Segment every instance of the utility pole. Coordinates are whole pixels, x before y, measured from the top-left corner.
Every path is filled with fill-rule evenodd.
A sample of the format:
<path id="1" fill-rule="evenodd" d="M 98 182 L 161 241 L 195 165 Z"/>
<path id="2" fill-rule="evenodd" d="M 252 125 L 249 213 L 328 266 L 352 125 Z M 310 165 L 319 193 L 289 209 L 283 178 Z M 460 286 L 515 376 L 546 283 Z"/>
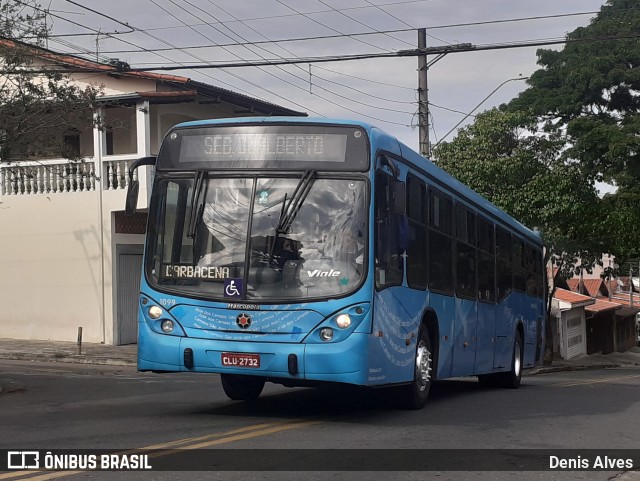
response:
<path id="1" fill-rule="evenodd" d="M 631 263 L 630 262 L 629 277 L 629 295 L 630 307 L 634 307 L 633 288 L 633 268 Z"/>
<path id="2" fill-rule="evenodd" d="M 418 81 L 419 111 L 419 149 L 421 154 L 426 157 L 431 157 L 431 152 L 429 138 L 429 119 L 428 92 L 427 73 L 428 75 L 427 54 L 422 54 L 418 56 Z M 426 49 L 426 29 L 421 27 L 418 31 L 418 49 L 422 50 Z"/>

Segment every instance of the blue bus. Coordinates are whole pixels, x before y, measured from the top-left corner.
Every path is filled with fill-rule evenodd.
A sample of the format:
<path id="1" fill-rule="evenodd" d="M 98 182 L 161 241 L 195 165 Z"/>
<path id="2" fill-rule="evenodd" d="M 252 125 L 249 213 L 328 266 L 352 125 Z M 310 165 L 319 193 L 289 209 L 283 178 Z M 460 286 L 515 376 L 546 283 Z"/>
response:
<path id="1" fill-rule="evenodd" d="M 219 373 L 226 396 L 235 400 L 257 399 L 267 381 L 290 386 L 312 386 L 330 383 L 391 388 L 406 407 L 420 409 L 426 402 L 432 381 L 459 376 L 477 376 L 481 383 L 518 388 L 523 370 L 541 361 L 544 348 L 545 295 L 541 238 L 429 161 L 378 128 L 362 122 L 305 118 L 270 117 L 207 120 L 182 123 L 168 131 L 157 157 L 141 158 L 132 165 L 126 212 L 135 212 L 138 186 L 132 174 L 139 165 L 155 164 L 139 303 L 138 364 L 139 371 Z"/>

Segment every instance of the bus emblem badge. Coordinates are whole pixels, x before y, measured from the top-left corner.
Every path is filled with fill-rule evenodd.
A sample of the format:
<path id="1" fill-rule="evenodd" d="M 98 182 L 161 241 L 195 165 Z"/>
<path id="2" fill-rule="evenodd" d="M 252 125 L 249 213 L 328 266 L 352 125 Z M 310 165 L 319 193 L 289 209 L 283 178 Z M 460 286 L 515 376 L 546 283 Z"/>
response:
<path id="1" fill-rule="evenodd" d="M 251 320 L 250 316 L 244 313 L 240 313 L 236 318 L 236 322 L 238 326 L 242 329 L 246 329 L 250 326 L 252 321 Z"/>

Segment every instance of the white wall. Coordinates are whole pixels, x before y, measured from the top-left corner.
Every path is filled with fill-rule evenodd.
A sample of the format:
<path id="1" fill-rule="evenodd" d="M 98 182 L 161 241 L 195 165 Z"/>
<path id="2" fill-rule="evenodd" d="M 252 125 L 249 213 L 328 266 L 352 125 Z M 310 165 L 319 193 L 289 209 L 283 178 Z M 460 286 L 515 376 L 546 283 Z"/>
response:
<path id="1" fill-rule="evenodd" d="M 125 190 L 106 190 L 108 185 L 104 169 L 95 171 L 103 184 L 103 192 L 97 181 L 93 191 L 0 196 L 0 335 L 7 338 L 76 341 L 78 327 L 83 327 L 83 341 L 113 343 L 116 314 L 114 280 L 116 276 L 116 244 L 142 244 L 144 235 L 114 235 L 114 212 L 124 210 Z M 201 105 L 181 103 L 165 105 L 152 105 L 149 111 L 149 144 L 144 153 L 140 149 L 141 142 L 135 135 L 142 136 L 145 129 L 135 123 L 141 122 L 140 108 L 110 109 L 107 114 L 108 120 L 123 120 L 130 128 L 114 131 L 114 155 L 138 151 L 138 155 L 156 154 L 163 136 L 173 124 L 187 120 L 237 116 L 234 106 L 226 103 Z M 122 77 L 118 79 L 101 75 L 89 77 L 76 74 L 76 82 L 89 82 L 104 86 L 104 95 L 157 90 L 155 81 Z M 105 132 L 81 133 L 81 151 L 89 157 L 94 155 L 97 163 L 118 160 L 105 155 Z M 151 179 L 149 166 L 139 169 L 140 186 L 139 209 L 146 209 L 148 199 L 147 182 Z"/>
<path id="2" fill-rule="evenodd" d="M 103 342 L 102 309 L 103 301 L 98 191 L 86 192 L 35 195 L 3 196 L 0 211 L 0 263 L 2 270 L 0 277 L 0 325 L 3 337 L 26 339 L 44 339 L 76 341 L 78 327 L 83 326 L 83 339 L 88 342 Z"/>

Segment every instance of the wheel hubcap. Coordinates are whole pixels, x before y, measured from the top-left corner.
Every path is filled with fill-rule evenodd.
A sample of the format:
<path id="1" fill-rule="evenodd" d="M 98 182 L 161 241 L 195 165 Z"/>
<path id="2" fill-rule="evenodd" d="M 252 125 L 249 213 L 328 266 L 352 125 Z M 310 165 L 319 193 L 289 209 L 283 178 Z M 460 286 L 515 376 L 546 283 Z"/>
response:
<path id="1" fill-rule="evenodd" d="M 420 341 L 417 349 L 416 364 L 416 379 L 418 387 L 421 392 L 425 390 L 430 382 L 431 374 L 431 354 L 428 349 L 426 344 L 424 341 Z"/>
<path id="2" fill-rule="evenodd" d="M 516 342 L 514 356 L 515 354 L 514 365 L 514 374 L 518 377 L 520 376 L 521 366 L 521 356 L 520 345 Z"/>

